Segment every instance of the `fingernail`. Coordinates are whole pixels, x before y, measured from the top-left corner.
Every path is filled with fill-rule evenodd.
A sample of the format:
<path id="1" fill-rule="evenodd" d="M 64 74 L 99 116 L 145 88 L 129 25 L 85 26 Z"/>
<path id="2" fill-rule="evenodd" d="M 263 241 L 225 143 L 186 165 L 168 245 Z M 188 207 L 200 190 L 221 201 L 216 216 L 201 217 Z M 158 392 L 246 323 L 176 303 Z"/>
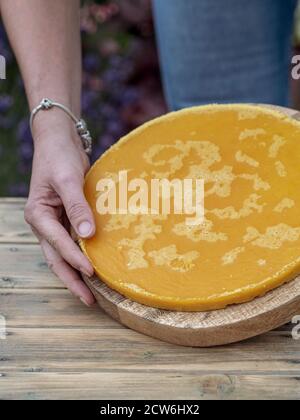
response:
<path id="1" fill-rule="evenodd" d="M 89 278 L 91 278 L 93 276 L 94 272 L 93 270 L 88 270 L 85 268 L 80 268 L 80 272 L 82 273 Z"/>
<path id="2" fill-rule="evenodd" d="M 84 238 L 89 236 L 90 235 L 91 235 L 93 227 L 92 226 L 90 222 L 84 221 L 86 222 L 83 222 L 79 225 L 78 230 L 79 235 Z"/>
<path id="3" fill-rule="evenodd" d="M 90 304 L 86 302 L 84 298 L 80 298 L 80 300 L 85 306 L 90 307 L 92 306 Z"/>

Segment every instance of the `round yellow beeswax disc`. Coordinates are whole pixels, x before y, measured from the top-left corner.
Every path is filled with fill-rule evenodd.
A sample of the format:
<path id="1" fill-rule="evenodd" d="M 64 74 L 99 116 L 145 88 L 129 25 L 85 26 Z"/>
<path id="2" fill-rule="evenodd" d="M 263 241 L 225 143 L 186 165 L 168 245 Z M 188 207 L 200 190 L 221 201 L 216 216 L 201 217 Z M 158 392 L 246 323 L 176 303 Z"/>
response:
<path id="1" fill-rule="evenodd" d="M 263 294 L 294 278 L 300 271 L 300 123 L 279 112 L 256 106 L 244 105 L 213 105 L 189 109 L 170 114 L 146 124 L 122 139 L 99 159 L 87 175 L 85 185 L 85 194 L 95 216 L 97 232 L 92 239 L 80 241 L 81 247 L 92 263 L 99 278 L 112 288 L 125 296 L 148 306 L 181 311 L 203 311 L 223 308 L 230 304 L 245 302 Z M 128 183 L 135 179 L 145 180 L 150 189 L 152 179 L 205 180 L 205 218 L 203 223 L 193 226 L 187 226 L 185 214 L 136 215 L 130 214 L 100 215 L 96 209 L 99 202 L 99 180 L 108 178 L 114 181 L 118 192 L 119 173 L 127 171 Z"/>

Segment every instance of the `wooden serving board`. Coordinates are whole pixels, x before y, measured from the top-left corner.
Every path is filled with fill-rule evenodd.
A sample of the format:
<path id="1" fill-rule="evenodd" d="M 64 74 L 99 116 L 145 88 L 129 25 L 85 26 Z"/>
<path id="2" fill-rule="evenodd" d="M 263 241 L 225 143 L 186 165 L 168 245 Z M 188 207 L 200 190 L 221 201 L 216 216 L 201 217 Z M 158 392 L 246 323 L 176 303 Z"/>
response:
<path id="1" fill-rule="evenodd" d="M 291 321 L 293 317 L 300 314 L 300 276 L 293 281 L 251 302 L 238 305 L 232 305 L 223 310 L 207 312 L 177 312 L 161 310 L 148 307 L 132 301 L 112 290 L 96 277 L 89 279 L 85 277 L 85 281 L 95 296 L 100 307 L 113 318 L 125 326 L 149 336 L 174 344 L 193 347 L 213 347 L 238 342 L 273 330 Z"/>
<path id="2" fill-rule="evenodd" d="M 84 280 L 95 296 L 100 307 L 113 318 L 125 326 L 144 334 L 174 344 L 193 347 L 210 347 L 224 345 L 237 342 L 260 335 L 275 329 L 291 321 L 293 317 L 300 314 L 300 272 L 299 277 L 262 297 L 258 298 L 251 302 L 238 305 L 232 305 L 222 310 L 207 312 L 184 312 L 166 311 L 148 307 L 130 300 L 112 290 L 97 277 L 90 279 L 84 276 Z M 278 108 L 294 119 L 300 119 L 300 113 L 294 110 L 285 108 Z"/>

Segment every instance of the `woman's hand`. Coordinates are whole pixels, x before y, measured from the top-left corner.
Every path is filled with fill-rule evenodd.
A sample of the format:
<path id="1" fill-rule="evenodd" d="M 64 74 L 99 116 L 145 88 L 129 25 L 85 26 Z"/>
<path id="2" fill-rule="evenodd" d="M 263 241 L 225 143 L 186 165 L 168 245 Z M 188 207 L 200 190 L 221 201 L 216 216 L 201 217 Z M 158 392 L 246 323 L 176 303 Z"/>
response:
<path id="1" fill-rule="evenodd" d="M 78 273 L 78 269 L 89 276 L 93 274 L 93 267 L 72 240 L 68 232 L 70 223 L 78 235 L 85 238 L 93 236 L 95 229 L 92 213 L 83 195 L 83 180 L 88 167 L 88 162 L 73 124 L 63 112 L 55 110 L 39 112 L 34 121 L 34 136 L 35 150 L 31 188 L 25 216 L 39 240 L 49 265 L 75 295 L 89 305 L 94 302 L 94 297 L 82 281 Z M 54 0 L 48 1 L 32 0 L 28 2 L 22 1 L 14 2 L 10 0 L 0 0 L 0 12 L 20 67 L 25 84 L 30 110 L 34 109 L 44 96 L 63 104 L 73 111 L 76 116 L 80 117 L 81 79 L 80 0 Z"/>
<path id="2" fill-rule="evenodd" d="M 43 119 L 48 128 L 40 130 L 34 133 L 35 147 L 32 176 L 29 199 L 25 211 L 25 218 L 39 240 L 48 265 L 70 290 L 76 296 L 89 306 L 95 302 L 93 295 L 81 279 L 79 271 L 90 277 L 93 273 L 93 268 L 88 260 L 81 252 L 69 235 L 71 225 L 79 237 L 85 238 L 92 237 L 96 231 L 92 213 L 84 196 L 83 191 L 84 177 L 89 167 L 89 161 L 84 151 L 79 138 L 73 126 L 67 122 L 68 116 L 57 114 L 61 111 L 49 111 L 38 117 Z"/>

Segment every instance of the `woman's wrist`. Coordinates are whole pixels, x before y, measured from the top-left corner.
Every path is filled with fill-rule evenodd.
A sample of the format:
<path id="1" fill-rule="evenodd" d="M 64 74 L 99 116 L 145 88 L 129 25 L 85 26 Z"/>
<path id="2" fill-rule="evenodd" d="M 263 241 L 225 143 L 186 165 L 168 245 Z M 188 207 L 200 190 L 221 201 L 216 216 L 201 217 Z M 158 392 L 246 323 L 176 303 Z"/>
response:
<path id="1" fill-rule="evenodd" d="M 52 110 L 47 112 L 40 112 L 36 117 L 33 123 L 32 132 L 34 143 L 41 142 L 46 138 L 52 137 L 58 134 L 62 135 L 66 135 L 68 137 L 75 133 L 74 126 L 69 120 L 67 116 L 62 114 L 59 110 Z"/>
<path id="2" fill-rule="evenodd" d="M 54 106 L 51 110 L 42 110 L 38 112 L 35 116 L 33 120 L 32 127 L 32 132 L 34 143 L 41 142 L 46 138 L 51 137 L 58 135 L 60 137 L 63 135 L 72 140 L 78 138 L 78 133 L 75 125 L 71 118 L 62 110 Z M 61 103 L 64 105 L 64 102 Z"/>
<path id="3" fill-rule="evenodd" d="M 84 150 L 89 156 L 92 151 L 92 138 L 85 121 L 77 116 L 67 107 L 63 104 L 52 100 L 48 98 L 44 98 L 35 109 L 31 112 L 30 121 L 30 128 L 33 133 L 33 123 L 35 118 L 39 113 L 47 111 L 48 112 L 54 109 L 61 111 L 65 114 L 74 125 L 77 134 L 82 144 Z M 56 119 L 55 124 L 60 120 Z"/>

